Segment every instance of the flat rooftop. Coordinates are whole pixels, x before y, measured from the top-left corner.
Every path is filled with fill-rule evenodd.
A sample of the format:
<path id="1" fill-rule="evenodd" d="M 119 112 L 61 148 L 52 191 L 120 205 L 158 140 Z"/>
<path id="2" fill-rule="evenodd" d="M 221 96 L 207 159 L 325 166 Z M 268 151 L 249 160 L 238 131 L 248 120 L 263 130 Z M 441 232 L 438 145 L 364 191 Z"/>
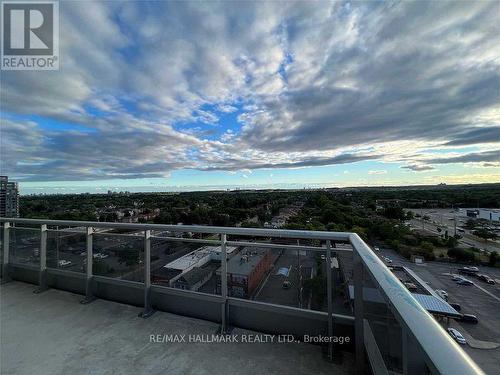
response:
<path id="1" fill-rule="evenodd" d="M 105 374 L 210 374 L 214 373 L 225 374 L 350 374 L 353 369 L 353 360 L 344 352 L 342 364 L 328 362 L 323 355 L 320 347 L 302 343 L 291 343 L 283 344 L 275 342 L 261 343 L 161 343 L 150 342 L 150 335 L 193 335 L 197 334 L 208 335 L 216 333 L 218 324 L 158 311 L 148 319 L 138 318 L 141 308 L 103 300 L 97 300 L 87 305 L 79 304 L 83 296 L 53 289 L 40 294 L 32 293 L 36 286 L 15 281 L 0 286 L 0 374 L 11 375 Z M 234 328 L 232 334 L 240 335 L 254 332 Z"/>
<path id="2" fill-rule="evenodd" d="M 221 250 L 221 246 L 203 246 L 165 265 L 164 268 L 181 270 L 184 271 L 188 270 L 193 267 L 198 265 L 200 266 L 207 262 L 211 259 L 216 258 L 220 259 Z M 227 246 L 226 251 L 228 255 L 232 254 L 236 250 L 236 246 Z"/>
<path id="3" fill-rule="evenodd" d="M 227 261 L 227 273 L 232 274 L 248 276 L 252 271 L 262 260 L 269 252 L 269 249 L 251 248 L 244 248 L 244 249 Z"/>

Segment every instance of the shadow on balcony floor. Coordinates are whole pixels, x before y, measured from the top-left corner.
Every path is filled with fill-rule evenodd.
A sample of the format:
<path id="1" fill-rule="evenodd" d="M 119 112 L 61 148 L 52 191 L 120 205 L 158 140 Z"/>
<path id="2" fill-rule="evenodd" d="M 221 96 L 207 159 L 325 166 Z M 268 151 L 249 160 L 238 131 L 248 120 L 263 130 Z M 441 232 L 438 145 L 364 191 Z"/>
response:
<path id="1" fill-rule="evenodd" d="M 162 312 L 158 312 L 148 319 L 136 317 L 141 308 L 102 300 L 97 300 L 88 305 L 81 305 L 79 301 L 82 296 L 56 290 L 50 290 L 38 295 L 32 293 L 35 286 L 18 282 L 12 282 L 1 286 L 0 374 L 4 375 L 17 374 L 36 375 L 79 374 L 242 374 L 341 374 L 350 373 L 353 365 L 349 358 L 344 358 L 342 365 L 332 364 L 323 358 L 319 347 L 301 343 L 281 344 L 276 342 L 262 343 L 150 343 L 150 335 L 187 335 L 212 335 L 218 328 L 217 324 Z M 252 332 L 235 329 L 232 333 L 240 336 Z"/>

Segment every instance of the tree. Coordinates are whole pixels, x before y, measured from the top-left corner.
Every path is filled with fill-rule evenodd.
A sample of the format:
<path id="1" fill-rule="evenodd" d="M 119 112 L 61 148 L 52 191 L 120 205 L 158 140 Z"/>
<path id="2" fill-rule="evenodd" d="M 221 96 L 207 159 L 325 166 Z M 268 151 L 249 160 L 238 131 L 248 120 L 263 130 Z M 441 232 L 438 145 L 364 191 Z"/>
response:
<path id="1" fill-rule="evenodd" d="M 491 251 L 489 257 L 489 265 L 493 267 L 495 267 L 499 257 L 497 252 L 493 251 Z"/>
<path id="2" fill-rule="evenodd" d="M 474 235 L 483 239 L 484 239 L 486 243 L 488 239 L 494 239 L 498 236 L 495 233 L 488 230 L 484 228 L 480 228 L 480 229 L 474 231 L 473 234 Z"/>
<path id="3" fill-rule="evenodd" d="M 399 221 L 405 220 L 406 216 L 402 208 L 397 206 L 389 206 L 384 209 L 383 215 L 388 218 L 390 219 L 401 220 Z"/>
<path id="4" fill-rule="evenodd" d="M 407 211 L 406 214 L 405 220 L 412 220 L 414 217 L 414 213 L 411 211 Z"/>
<path id="5" fill-rule="evenodd" d="M 448 237 L 446 241 L 446 245 L 445 246 L 449 248 L 453 248 L 457 246 L 458 242 L 458 239 L 454 237 Z"/>
<path id="6" fill-rule="evenodd" d="M 432 243 L 426 241 L 422 241 L 420 247 L 426 252 L 432 252 L 434 248 Z"/>
<path id="7" fill-rule="evenodd" d="M 475 259 L 475 255 L 472 251 L 460 248 L 455 248 L 453 249 L 449 249 L 447 253 L 449 257 L 454 258 L 459 261 L 474 261 Z"/>
<path id="8" fill-rule="evenodd" d="M 474 220 L 472 219 L 468 219 L 465 225 L 465 229 L 466 228 L 470 230 L 474 229 L 474 228 L 476 224 Z"/>

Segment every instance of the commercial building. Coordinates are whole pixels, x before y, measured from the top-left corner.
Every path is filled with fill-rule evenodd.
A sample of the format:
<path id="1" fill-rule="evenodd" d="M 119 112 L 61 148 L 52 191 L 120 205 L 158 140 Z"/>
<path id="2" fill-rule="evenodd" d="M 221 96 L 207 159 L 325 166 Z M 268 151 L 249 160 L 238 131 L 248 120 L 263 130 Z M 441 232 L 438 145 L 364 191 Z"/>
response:
<path id="1" fill-rule="evenodd" d="M 220 263 L 214 262 L 210 262 L 202 267 L 195 267 L 191 269 L 191 270 L 176 277 L 172 284 L 173 287 L 180 289 L 193 291 L 197 291 L 211 279 L 218 268 L 220 268 Z"/>
<path id="2" fill-rule="evenodd" d="M 490 221 L 500 221 L 500 209 L 479 209 L 479 213 L 478 218 L 483 219 Z"/>
<path id="3" fill-rule="evenodd" d="M 270 251 L 266 249 L 254 248 L 245 248 L 227 261 L 227 279 L 228 295 L 236 297 L 245 298 L 251 297 L 253 293 L 259 285 L 266 274 L 270 269 L 272 265 L 272 257 Z M 218 270 L 217 292 L 219 293 L 221 288 L 220 281 L 221 270 Z"/>
<path id="4" fill-rule="evenodd" d="M 208 263 L 215 263 L 219 269 L 221 258 L 221 246 L 203 246 L 167 264 L 153 274 L 153 281 L 160 283 L 167 283 L 171 287 L 176 287 L 181 289 L 198 290 L 207 281 L 211 278 L 215 269 Z M 232 256 L 237 247 L 233 246 L 227 246 L 226 251 L 228 258 Z"/>
<path id="5" fill-rule="evenodd" d="M 466 213 L 467 217 L 482 219 L 490 221 L 500 221 L 500 209 L 484 209 L 481 208 L 477 209 L 470 209 L 466 210 Z"/>
<path id="6" fill-rule="evenodd" d="M 19 191 L 17 182 L 8 181 L 8 176 L 0 176 L 0 217 L 11 217 L 15 218 L 19 217 Z"/>

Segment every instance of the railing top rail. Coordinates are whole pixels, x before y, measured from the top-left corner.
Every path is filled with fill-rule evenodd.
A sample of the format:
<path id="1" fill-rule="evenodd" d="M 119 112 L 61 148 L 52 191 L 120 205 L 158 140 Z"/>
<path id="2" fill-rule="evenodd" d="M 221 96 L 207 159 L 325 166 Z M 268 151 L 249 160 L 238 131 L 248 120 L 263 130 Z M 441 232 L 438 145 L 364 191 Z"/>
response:
<path id="1" fill-rule="evenodd" d="M 283 238 L 312 239 L 320 240 L 349 241 L 349 233 L 345 232 L 312 231 L 302 230 L 294 230 L 272 229 L 253 228 L 231 227 L 204 226 L 198 225 L 176 225 L 125 223 L 105 222 L 79 221 L 55 220 L 35 219 L 13 218 L 0 218 L 0 222 L 5 222 L 23 224 L 43 224 L 55 226 L 81 226 L 85 227 L 106 228 L 136 230 L 162 230 L 176 232 L 191 232 L 196 233 L 219 234 Z"/>
<path id="2" fill-rule="evenodd" d="M 382 261 L 357 234 L 353 233 L 349 235 L 351 244 L 361 258 L 363 263 L 389 300 L 402 325 L 406 327 L 419 343 L 434 370 L 441 374 L 485 374 L 477 365 L 444 330 L 439 324 L 418 302 L 409 291 L 385 265 Z"/>

